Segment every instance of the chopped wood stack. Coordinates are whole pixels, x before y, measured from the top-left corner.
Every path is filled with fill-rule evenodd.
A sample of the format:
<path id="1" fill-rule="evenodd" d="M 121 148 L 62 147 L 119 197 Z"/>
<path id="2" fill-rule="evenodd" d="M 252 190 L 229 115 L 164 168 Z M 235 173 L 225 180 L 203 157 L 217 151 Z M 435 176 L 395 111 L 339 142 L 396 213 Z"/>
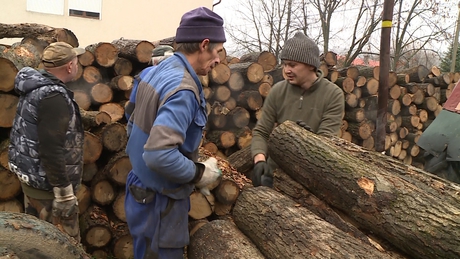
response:
<path id="1" fill-rule="evenodd" d="M 127 226 L 124 207 L 126 176 L 132 168 L 129 159 L 124 150 L 127 143 L 126 122 L 124 115 L 124 107 L 133 85 L 133 76 L 149 65 L 154 45 L 149 41 L 117 39 L 111 43 L 105 42 L 97 43 L 86 47 L 86 52 L 79 57 L 79 72 L 74 80 L 66 85 L 73 90 L 75 98 L 80 107 L 85 132 L 84 145 L 84 166 L 82 184 L 77 194 L 79 202 L 82 242 L 88 252 L 96 258 L 105 258 L 113 256 L 119 259 L 133 257 L 132 239 Z M 18 96 L 12 91 L 14 84 L 14 78 L 18 70 L 25 66 L 40 68 L 40 52 L 26 58 L 4 54 L 0 61 L 13 71 L 1 70 L 6 76 L 2 77 L 4 87 L 0 93 L 0 129 L 2 134 L 0 140 L 0 211 L 23 212 L 22 196 L 20 183 L 15 174 L 8 170 L 8 136 L 15 115 Z M 241 175 L 224 159 L 217 157 L 220 167 L 223 172 L 223 177 L 211 187 L 212 194 L 206 197 L 199 192 L 192 192 L 190 218 L 199 222 L 207 218 L 228 216 L 243 187 L 251 182 Z M 200 149 L 200 160 L 214 155 L 204 149 Z M 221 65 L 223 70 L 215 74 L 214 82 L 221 80 L 225 67 Z M 15 53 L 12 49 L 3 53 Z M 196 223 L 191 220 L 191 229 Z M 16 48 L 24 47 L 18 44 Z M 32 49 L 29 45 L 23 45 Z"/>
<path id="2" fill-rule="evenodd" d="M 252 129 L 260 115 L 264 99 L 267 95 L 274 83 L 274 79 L 271 73 L 277 66 L 277 62 L 276 58 L 272 53 L 264 51 L 259 53 L 250 53 L 239 58 L 222 57 L 221 62 L 208 75 L 200 78 L 204 87 L 205 97 L 208 103 L 208 112 L 209 118 L 205 137 L 203 147 L 212 153 L 225 158 L 234 152 L 249 146 L 252 138 Z"/>
<path id="3" fill-rule="evenodd" d="M 460 77 L 460 73 L 441 73 L 437 67 L 433 67 L 431 70 L 420 64 L 419 66 L 397 73 L 391 71 L 388 80 L 389 98 L 388 103 L 385 148 L 387 155 L 397 158 L 405 163 L 421 166 L 423 151 L 416 144 L 423 130 L 427 128 L 441 110 L 443 104 L 449 96 L 456 82 Z M 343 120 L 340 137 L 371 150 L 374 150 L 376 120 L 378 104 L 379 72 L 379 67 L 354 66 L 337 70 L 334 65 L 323 60 L 323 63 L 328 70 L 328 78 L 342 88 L 345 94 L 346 111 Z"/>

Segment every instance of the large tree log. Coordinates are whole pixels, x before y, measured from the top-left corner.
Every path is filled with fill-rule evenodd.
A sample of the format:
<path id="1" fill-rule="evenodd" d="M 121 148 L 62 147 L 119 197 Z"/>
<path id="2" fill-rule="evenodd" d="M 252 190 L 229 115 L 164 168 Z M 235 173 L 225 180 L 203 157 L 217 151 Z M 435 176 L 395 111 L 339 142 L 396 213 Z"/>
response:
<path id="1" fill-rule="evenodd" d="M 269 154 L 284 171 L 318 197 L 331 205 L 344 211 L 363 228 L 370 230 L 415 258 L 453 258 L 460 257 L 460 216 L 460 207 L 459 186 L 428 174 L 423 171 L 378 153 L 366 151 L 360 147 L 336 138 L 329 139 L 307 132 L 294 123 L 288 121 L 274 129 L 269 141 Z"/>
<path id="2" fill-rule="evenodd" d="M 242 192 L 237 201 L 233 210 L 234 221 L 240 230 L 253 241 L 263 254 L 269 258 L 382 258 L 391 258 L 390 256 L 354 238 L 318 217 L 306 208 L 300 207 L 296 203 L 286 196 L 266 187 L 259 187 L 255 188 L 249 188 Z"/>
<path id="3" fill-rule="evenodd" d="M 187 255 L 189 259 L 216 258 L 239 259 L 252 259 L 265 258 L 247 236 L 242 233 L 234 223 L 229 220 L 214 220 L 200 227 L 191 237 Z"/>
<path id="4" fill-rule="evenodd" d="M 279 168 L 275 170 L 274 177 L 274 185 L 275 189 L 286 195 L 326 221 L 332 224 L 339 229 L 352 236 L 366 243 L 370 244 L 367 236 L 353 225 L 347 222 L 335 211 L 329 206 L 306 189 L 300 184 L 295 181 L 288 175 Z"/>
<path id="5" fill-rule="evenodd" d="M 82 248 L 76 241 L 48 222 L 40 220 L 33 216 L 22 213 L 18 213 L 2 212 L 0 219 L 0 241 L 1 247 L 6 247 L 16 254 L 15 255 L 22 259 L 48 258 L 49 259 L 87 259 L 91 258 Z"/>
<path id="6" fill-rule="evenodd" d="M 141 63 L 147 63 L 151 60 L 152 52 L 155 47 L 151 42 L 143 40 L 132 40 L 120 38 L 120 39 L 112 41 L 112 44 L 119 49 L 119 56 L 131 60 L 137 61 Z"/>
<path id="7" fill-rule="evenodd" d="M 79 46 L 78 40 L 74 33 L 68 29 L 62 28 L 55 28 L 45 25 L 32 23 L 10 24 L 6 24 L 0 23 L 0 39 L 5 38 L 16 38 L 31 37 L 35 37 L 39 40 L 45 41 L 49 44 L 55 42 L 61 41 L 66 42 L 75 47 Z"/>
<path id="8" fill-rule="evenodd" d="M 24 67 L 29 67 L 36 68 L 40 65 L 42 53 L 38 51 L 34 45 L 29 44 L 25 44 L 15 43 L 11 47 L 0 52 L 0 57 L 8 59 L 13 63 L 18 70 L 22 69 Z"/>
<path id="9" fill-rule="evenodd" d="M 118 51 L 117 47 L 110 43 L 106 42 L 102 42 L 98 43 L 92 44 L 86 47 L 86 50 L 91 52 L 94 55 L 96 63 L 103 67 L 109 67 L 113 66 L 116 61 L 118 57 L 119 49 Z"/>

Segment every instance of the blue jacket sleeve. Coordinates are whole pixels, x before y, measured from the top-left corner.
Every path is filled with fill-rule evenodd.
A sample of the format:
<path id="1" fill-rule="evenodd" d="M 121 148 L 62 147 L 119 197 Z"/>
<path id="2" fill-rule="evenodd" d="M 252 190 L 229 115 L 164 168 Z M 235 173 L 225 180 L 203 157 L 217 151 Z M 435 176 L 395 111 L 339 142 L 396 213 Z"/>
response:
<path id="1" fill-rule="evenodd" d="M 199 107 L 198 103 L 193 92 L 188 90 L 181 90 L 173 95 L 162 105 L 158 111 L 157 116 L 151 129 L 149 137 L 144 147 L 143 159 L 149 168 L 171 181 L 179 183 L 188 183 L 193 180 L 195 173 L 195 163 L 182 153 L 191 153 L 198 148 L 200 139 L 187 139 L 187 135 L 191 125 L 194 121 L 195 115 Z"/>

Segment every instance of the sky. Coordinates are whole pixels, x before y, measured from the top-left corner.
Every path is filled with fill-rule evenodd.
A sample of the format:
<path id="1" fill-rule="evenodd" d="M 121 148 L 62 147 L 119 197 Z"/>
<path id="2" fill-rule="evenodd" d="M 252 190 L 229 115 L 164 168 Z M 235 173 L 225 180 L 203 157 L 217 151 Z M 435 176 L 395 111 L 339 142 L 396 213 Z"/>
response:
<path id="1" fill-rule="evenodd" d="M 227 25 L 244 25 L 244 22 L 239 15 L 240 15 L 237 11 L 244 10 L 240 3 L 243 0 L 214 0 L 214 4 L 213 11 L 220 15 L 224 20 L 224 26 L 228 29 Z M 451 0 L 441 0 L 440 8 L 447 14 L 448 18 L 444 19 L 444 27 L 447 28 L 447 32 L 453 37 L 455 34 L 456 19 L 458 14 L 458 2 Z M 341 30 L 344 31 L 350 30 L 351 25 L 346 23 L 347 18 L 356 8 L 352 7 L 338 12 L 332 19 L 338 21 L 333 23 L 337 31 Z M 344 45 L 349 45 L 349 39 L 338 34 L 336 34 L 334 39 L 329 42 L 329 50 L 339 53 L 344 51 Z M 228 53 L 237 51 L 238 47 L 231 40 L 227 32 L 227 41 L 224 45 Z M 446 52 L 451 42 L 442 41 L 434 43 L 433 49 L 441 50 L 441 52 Z M 373 44 L 379 48 L 379 38 L 377 38 L 377 42 Z M 426 33 L 422 30 L 415 32 L 421 34 Z M 379 0 L 379 4 L 383 4 L 383 0 Z"/>

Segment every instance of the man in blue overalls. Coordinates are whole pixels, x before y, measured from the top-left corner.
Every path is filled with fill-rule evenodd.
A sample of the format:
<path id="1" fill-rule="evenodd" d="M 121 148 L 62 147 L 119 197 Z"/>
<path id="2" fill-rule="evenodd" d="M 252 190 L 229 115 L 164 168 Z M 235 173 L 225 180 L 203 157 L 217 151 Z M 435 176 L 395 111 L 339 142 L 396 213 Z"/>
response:
<path id="1" fill-rule="evenodd" d="M 134 241 L 134 249 L 135 259 L 159 258 L 164 259 L 183 258 L 184 247 L 189 243 L 188 222 L 188 212 L 190 208 L 189 196 L 195 187 L 205 194 L 210 194 L 206 186 L 221 176 L 221 171 L 217 168 L 217 159 L 211 158 L 202 163 L 197 163 L 198 149 L 207 120 L 206 105 L 199 75 L 206 75 L 220 62 L 219 52 L 223 51 L 223 44 L 226 40 L 221 17 L 204 6 L 184 13 L 176 33 L 176 47 L 174 55 L 158 63 L 143 70 L 136 78 L 131 96 L 126 111 L 129 139 L 126 151 L 129 156 L 133 169 L 128 175 L 126 187 L 125 208 L 128 226 Z"/>

